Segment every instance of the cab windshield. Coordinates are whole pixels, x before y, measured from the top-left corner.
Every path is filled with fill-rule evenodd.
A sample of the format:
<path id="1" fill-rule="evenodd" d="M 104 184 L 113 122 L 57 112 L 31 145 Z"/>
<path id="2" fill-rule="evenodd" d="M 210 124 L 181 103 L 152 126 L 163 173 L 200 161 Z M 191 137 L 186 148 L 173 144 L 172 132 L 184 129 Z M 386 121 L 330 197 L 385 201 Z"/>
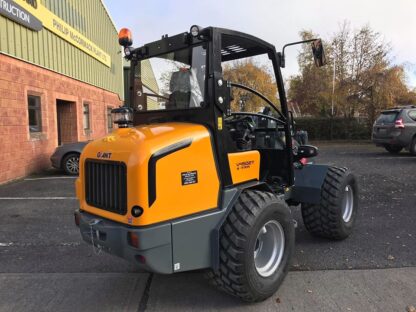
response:
<path id="1" fill-rule="evenodd" d="M 136 111 L 147 111 L 200 108 L 204 106 L 205 77 L 206 69 L 206 49 L 201 45 L 169 53 L 143 60 L 138 65 L 136 76 L 136 83 L 138 83 L 138 95 L 141 100 L 137 103 Z"/>

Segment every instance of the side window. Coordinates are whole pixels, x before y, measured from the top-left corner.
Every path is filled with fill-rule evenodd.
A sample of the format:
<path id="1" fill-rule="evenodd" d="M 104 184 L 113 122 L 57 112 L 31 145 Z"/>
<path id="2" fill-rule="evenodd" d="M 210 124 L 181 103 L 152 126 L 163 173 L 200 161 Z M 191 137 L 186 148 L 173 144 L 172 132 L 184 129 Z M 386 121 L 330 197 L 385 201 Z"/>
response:
<path id="1" fill-rule="evenodd" d="M 275 80 L 272 63 L 266 54 L 257 55 L 257 56 L 222 62 L 223 75 L 226 80 L 243 85 L 252 89 L 265 97 L 278 107 L 280 106 L 277 87 Z M 231 112 L 269 113 L 274 111 L 267 102 L 262 99 L 261 97 L 250 91 L 234 87 L 232 90 Z"/>
<path id="2" fill-rule="evenodd" d="M 107 128 L 108 132 L 112 132 L 113 130 L 113 124 L 112 115 L 111 113 L 112 109 L 111 107 L 107 107 Z"/>
<path id="3" fill-rule="evenodd" d="M 410 110 L 408 113 L 408 115 L 412 120 L 416 121 L 416 110 Z"/>
<path id="4" fill-rule="evenodd" d="M 83 106 L 83 126 L 84 130 L 90 130 L 90 105 L 86 103 L 84 103 Z"/>
<path id="5" fill-rule="evenodd" d="M 29 131 L 32 133 L 38 133 L 42 131 L 41 112 L 41 97 L 39 96 L 28 95 L 28 104 L 29 126 Z"/>

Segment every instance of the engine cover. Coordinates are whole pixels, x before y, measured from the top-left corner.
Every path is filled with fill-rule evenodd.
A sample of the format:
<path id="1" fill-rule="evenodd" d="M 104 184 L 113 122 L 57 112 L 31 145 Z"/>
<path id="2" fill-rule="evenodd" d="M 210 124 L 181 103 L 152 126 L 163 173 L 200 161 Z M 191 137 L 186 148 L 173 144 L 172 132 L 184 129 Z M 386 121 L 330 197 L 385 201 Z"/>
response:
<path id="1" fill-rule="evenodd" d="M 80 175 L 76 182 L 77 196 L 80 201 L 81 210 L 112 220 L 127 224 L 139 226 L 158 223 L 217 208 L 220 184 L 209 131 L 202 125 L 187 123 L 162 123 L 164 124 L 145 125 L 132 128 L 120 128 L 103 138 L 90 142 L 83 150 L 80 160 Z M 138 217 L 134 217 L 131 210 L 137 205 L 144 212 Z"/>

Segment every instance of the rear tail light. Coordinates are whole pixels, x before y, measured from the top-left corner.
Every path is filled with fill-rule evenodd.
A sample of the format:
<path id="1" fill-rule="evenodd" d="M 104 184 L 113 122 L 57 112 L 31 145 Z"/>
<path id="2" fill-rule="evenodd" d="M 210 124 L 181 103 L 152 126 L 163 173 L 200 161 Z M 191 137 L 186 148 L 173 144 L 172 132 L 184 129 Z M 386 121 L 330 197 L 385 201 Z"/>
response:
<path id="1" fill-rule="evenodd" d="M 401 117 L 399 120 L 398 118 L 395 122 L 395 128 L 401 128 L 399 129 L 405 128 L 404 123 L 403 125 L 403 120 Z"/>
<path id="2" fill-rule="evenodd" d="M 301 165 L 306 165 L 308 162 L 307 158 L 302 158 L 298 161 L 301 161 L 299 162 L 303 164 Z"/>
<path id="3" fill-rule="evenodd" d="M 139 242 L 138 235 L 136 233 L 132 232 L 128 232 L 128 236 L 129 244 L 134 247 L 137 248 L 139 248 Z"/>

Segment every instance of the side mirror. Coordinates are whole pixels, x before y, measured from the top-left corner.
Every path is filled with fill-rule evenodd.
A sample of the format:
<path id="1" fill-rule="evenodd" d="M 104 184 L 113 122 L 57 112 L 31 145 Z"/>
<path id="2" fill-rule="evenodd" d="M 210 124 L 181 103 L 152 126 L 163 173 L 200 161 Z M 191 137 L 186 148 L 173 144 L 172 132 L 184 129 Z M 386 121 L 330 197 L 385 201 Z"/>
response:
<path id="1" fill-rule="evenodd" d="M 312 50 L 314 58 L 315 64 L 318 67 L 322 67 L 322 66 L 326 65 L 327 62 L 326 59 L 323 46 L 321 39 L 318 39 L 312 42 Z"/>
<path id="2" fill-rule="evenodd" d="M 310 158 L 314 157 L 318 155 L 318 148 L 314 146 L 310 145 L 302 145 L 298 147 L 297 151 L 297 155 L 294 156 L 294 159 L 297 161 L 303 158 Z"/>

